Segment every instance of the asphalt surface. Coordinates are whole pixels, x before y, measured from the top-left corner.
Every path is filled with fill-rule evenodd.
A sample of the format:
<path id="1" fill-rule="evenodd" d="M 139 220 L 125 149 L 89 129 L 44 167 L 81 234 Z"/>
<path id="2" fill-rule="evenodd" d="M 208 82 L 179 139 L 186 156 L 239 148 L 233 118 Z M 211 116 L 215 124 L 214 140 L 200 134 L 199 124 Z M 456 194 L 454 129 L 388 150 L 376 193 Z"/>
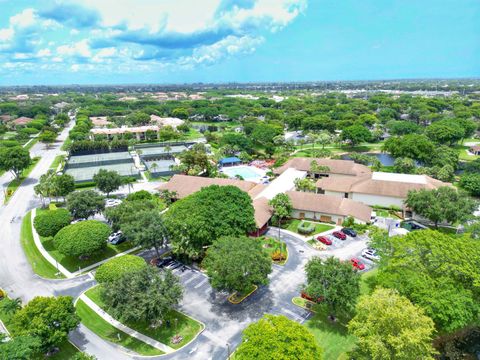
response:
<path id="1" fill-rule="evenodd" d="M 194 341 L 172 354 L 149 358 L 158 359 L 226 359 L 241 341 L 241 332 L 248 324 L 257 320 L 267 313 L 274 314 L 282 314 L 301 323 L 308 319 L 310 313 L 292 304 L 292 298 L 299 295 L 300 289 L 305 280 L 303 267 L 312 256 L 336 256 L 342 259 L 357 257 L 366 246 L 366 238 L 349 239 L 341 243 L 335 242 L 334 246 L 322 252 L 313 249 L 302 240 L 283 232 L 281 237 L 287 244 L 289 255 L 287 263 L 283 266 L 274 265 L 269 285 L 261 287 L 253 294 L 240 304 L 234 305 L 227 301 L 228 294 L 217 292 L 211 288 L 206 276 L 197 270 L 189 269 L 183 272 L 179 269 L 173 271 L 179 276 L 184 287 L 184 297 L 180 307 L 182 311 L 205 324 L 206 328 Z M 47 171 L 55 157 L 62 153 L 60 146 L 66 138 L 73 123 L 60 134 L 56 143 L 47 150 L 43 144 L 38 143 L 30 150 L 33 155 L 42 157 L 31 173 L 7 204 L 0 208 L 0 226 L 2 233 L 0 240 L 0 286 L 6 290 L 11 297 L 20 297 L 24 303 L 36 296 L 69 295 L 75 298 L 95 283 L 88 275 L 66 280 L 49 280 L 41 278 L 33 272 L 20 245 L 20 234 L 21 220 L 26 213 L 42 203 L 34 194 L 34 186 L 38 181 L 39 177 Z M 95 356 L 100 360 L 119 359 L 137 359 L 144 358 L 127 352 L 121 348 L 102 339 L 82 325 L 70 334 L 71 341 L 81 349 Z M 9 181 L 10 176 L 6 174 L 0 178 L 2 186 Z M 157 185 L 145 184 L 136 187 L 152 189 Z M 278 237 L 278 230 L 272 229 L 269 236 Z"/>

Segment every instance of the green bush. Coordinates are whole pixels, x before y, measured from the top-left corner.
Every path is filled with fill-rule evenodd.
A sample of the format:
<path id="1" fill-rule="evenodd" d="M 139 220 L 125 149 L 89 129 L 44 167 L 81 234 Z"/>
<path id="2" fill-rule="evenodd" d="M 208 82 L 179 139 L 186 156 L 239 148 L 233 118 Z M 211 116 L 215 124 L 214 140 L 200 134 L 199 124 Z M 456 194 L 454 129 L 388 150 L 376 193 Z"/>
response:
<path id="1" fill-rule="evenodd" d="M 136 192 L 135 192 L 128 195 L 126 198 L 127 201 L 144 200 L 148 200 L 152 199 L 153 195 L 147 191 L 145 190 L 141 190 Z"/>
<path id="2" fill-rule="evenodd" d="M 118 257 L 114 258 L 103 264 L 98 268 L 95 274 L 95 279 L 100 283 L 111 282 L 116 280 L 120 278 L 125 274 L 137 271 L 147 266 L 147 265 L 144 259 L 138 256 L 132 255 L 125 255 Z"/>
<path id="3" fill-rule="evenodd" d="M 303 221 L 301 221 L 297 228 L 297 231 L 302 234 L 308 234 L 312 233 L 315 229 L 315 225 L 311 223 Z"/>
<path id="4" fill-rule="evenodd" d="M 61 229 L 70 224 L 72 218 L 68 210 L 64 209 L 57 209 L 43 212 L 37 215 L 34 220 L 34 226 L 39 235 L 43 237 L 52 237 L 56 235 Z"/>
<path id="5" fill-rule="evenodd" d="M 109 226 L 99 221 L 93 220 L 88 220 L 66 226 L 57 233 L 54 238 L 54 244 L 58 251 L 67 256 L 77 257 L 84 256 L 89 256 L 96 252 L 103 250 L 106 246 L 108 237 L 112 231 Z"/>

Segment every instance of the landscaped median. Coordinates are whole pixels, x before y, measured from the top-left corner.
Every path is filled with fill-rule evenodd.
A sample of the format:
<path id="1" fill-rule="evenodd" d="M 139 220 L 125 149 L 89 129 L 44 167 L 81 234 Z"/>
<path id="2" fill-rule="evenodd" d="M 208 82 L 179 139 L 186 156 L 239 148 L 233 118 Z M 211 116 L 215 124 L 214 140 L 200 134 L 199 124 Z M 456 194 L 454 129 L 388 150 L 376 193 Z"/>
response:
<path id="1" fill-rule="evenodd" d="M 322 233 L 334 229 L 334 225 L 324 223 L 309 221 L 295 219 L 291 219 L 281 224 L 281 228 L 304 236 Z"/>
<path id="2" fill-rule="evenodd" d="M 164 317 L 160 326 L 152 327 L 150 323 L 146 322 L 132 322 L 134 321 L 120 323 L 105 311 L 107 307 L 101 297 L 102 285 L 97 285 L 84 293 L 83 297 L 86 301 L 79 299 L 76 305 L 78 314 L 86 326 L 103 338 L 121 345 L 142 355 L 155 355 L 172 352 L 184 346 L 194 339 L 204 328 L 203 324 L 178 311 L 171 309 Z M 87 304 L 92 301 L 93 307 L 99 307 L 95 310 Z M 172 341 L 176 337 L 181 339 L 181 341 Z M 120 336 L 116 335 L 118 332 Z"/>
<path id="3" fill-rule="evenodd" d="M 110 258 L 121 256 L 125 254 L 132 253 L 139 250 L 130 242 L 126 242 L 115 246 L 108 244 L 103 248 L 90 256 L 81 258 L 77 256 L 68 256 L 61 253 L 56 247 L 52 236 L 40 236 L 37 232 L 34 226 L 34 222 L 35 216 L 46 214 L 56 210 L 44 209 L 35 209 L 25 216 L 22 223 L 21 242 L 25 253 L 35 273 L 43 277 L 52 279 L 71 278 L 75 276 L 80 275 L 100 265 Z"/>

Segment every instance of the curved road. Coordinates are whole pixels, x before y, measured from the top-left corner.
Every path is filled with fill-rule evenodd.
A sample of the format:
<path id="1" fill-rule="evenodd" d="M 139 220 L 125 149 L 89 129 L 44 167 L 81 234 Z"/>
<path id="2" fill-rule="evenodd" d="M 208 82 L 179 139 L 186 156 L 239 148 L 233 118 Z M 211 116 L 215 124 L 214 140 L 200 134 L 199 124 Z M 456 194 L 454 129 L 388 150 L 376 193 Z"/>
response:
<path id="1" fill-rule="evenodd" d="M 226 359 L 228 355 L 240 343 L 242 330 L 250 323 L 257 320 L 266 313 L 281 314 L 300 322 L 304 321 L 309 317 L 309 313 L 291 303 L 292 297 L 297 296 L 305 279 L 303 268 L 310 257 L 322 254 L 309 247 L 303 240 L 283 232 L 282 239 L 288 244 L 289 258 L 285 266 L 274 266 L 269 285 L 261 288 L 239 305 L 233 305 L 226 301 L 226 294 L 218 293 L 211 288 L 204 274 L 191 270 L 182 273 L 176 272 L 185 288 L 185 297 L 180 307 L 184 312 L 206 324 L 206 329 L 191 343 L 174 353 L 152 358 L 159 359 Z M 88 275 L 66 280 L 49 280 L 41 278 L 33 272 L 25 256 L 20 243 L 21 220 L 27 212 L 40 205 L 40 201 L 34 194 L 34 186 L 38 181 L 39 177 L 47 171 L 56 156 L 62 153 L 60 149 L 73 123 L 59 134 L 56 144 L 47 149 L 41 144 L 37 143 L 31 150 L 32 155 L 42 157 L 31 173 L 7 204 L 0 208 L 1 248 L 0 275 L 0 287 L 4 288 L 12 297 L 20 297 L 25 303 L 36 296 L 69 295 L 75 298 L 95 283 Z M 81 324 L 70 336 L 71 341 L 80 348 L 102 360 L 114 359 L 118 360 L 142 358 L 133 354 L 127 354 L 120 347 L 103 340 Z M 326 252 L 321 256 L 334 255 L 344 259 L 365 245 L 363 241 L 355 241 L 343 248 Z M 3 186 L 12 176 L 5 174 L 0 178 L 0 182 Z M 272 229 L 270 234 L 273 238 L 278 236 L 278 230 Z"/>

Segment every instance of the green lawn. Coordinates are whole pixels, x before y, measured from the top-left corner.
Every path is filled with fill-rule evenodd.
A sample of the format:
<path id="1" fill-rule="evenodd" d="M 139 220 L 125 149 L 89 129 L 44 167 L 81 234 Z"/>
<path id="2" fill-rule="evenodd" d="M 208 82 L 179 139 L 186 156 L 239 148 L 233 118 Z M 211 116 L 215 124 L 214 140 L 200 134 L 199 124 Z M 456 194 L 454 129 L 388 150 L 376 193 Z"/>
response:
<path id="1" fill-rule="evenodd" d="M 298 233 L 298 225 L 300 224 L 301 220 L 295 219 L 290 219 L 282 224 L 282 228 L 293 232 Z M 315 229 L 313 233 L 311 234 L 316 234 L 330 230 L 334 228 L 334 226 L 329 224 L 313 222 L 309 221 L 305 221 L 305 222 L 310 223 L 314 223 L 315 225 Z"/>
<path id="2" fill-rule="evenodd" d="M 121 244 L 115 246 L 107 243 L 107 247 L 102 251 L 92 256 L 85 260 L 81 260 L 75 257 L 66 256 L 62 254 L 56 249 L 54 245 L 53 238 L 51 237 L 48 238 L 40 237 L 42 243 L 44 247 L 49 253 L 49 254 L 69 271 L 74 272 L 82 269 L 88 266 L 96 263 L 103 260 L 114 256 L 122 252 L 126 251 L 130 249 L 134 246 L 131 242 L 127 241 Z"/>
<path id="3" fill-rule="evenodd" d="M 6 204 L 13 195 L 18 188 L 28 176 L 36 165 L 40 159 L 40 157 L 36 157 L 34 158 L 33 158 L 31 163 L 28 167 L 24 169 L 19 179 L 15 179 L 10 182 L 7 188 L 6 192 L 6 196 L 4 201 Z"/>
<path id="4" fill-rule="evenodd" d="M 141 355 L 148 356 L 161 355 L 163 352 L 139 340 L 138 340 L 119 330 L 104 320 L 81 300 L 76 303 L 76 310 L 78 315 L 81 319 L 82 323 L 88 328 L 102 338 L 113 343 L 120 345 Z"/>
<path id="5" fill-rule="evenodd" d="M 23 219 L 22 223 L 20 241 L 25 254 L 34 272 L 43 278 L 56 279 L 61 278 L 65 277 L 60 273 L 57 275 L 58 272 L 56 268 L 47 261 L 42 255 L 36 246 L 33 239 L 31 224 L 31 212 L 28 212 Z"/>
<path id="6" fill-rule="evenodd" d="M 54 160 L 50 166 L 50 169 L 55 170 L 56 170 L 59 165 L 64 162 L 65 158 L 65 155 L 57 155 Z"/>
<path id="7" fill-rule="evenodd" d="M 59 351 L 54 355 L 48 357 L 42 354 L 40 354 L 34 357 L 33 360 L 41 360 L 45 359 L 62 360 L 68 360 L 72 358 L 76 353 L 81 352 L 72 344 L 67 340 L 58 345 Z M 11 320 L 12 316 L 3 312 L 0 309 L 0 319 L 8 329 L 11 325 Z M 0 302 L 4 300 L 0 300 Z"/>
<path id="8" fill-rule="evenodd" d="M 145 322 L 124 322 L 125 325 L 164 344 L 176 349 L 180 348 L 192 340 L 203 328 L 202 324 L 187 316 L 175 310 L 171 310 L 164 319 L 165 323 L 170 320 L 171 327 L 163 326 L 156 328 L 151 328 L 149 323 Z M 85 294 L 103 309 L 107 308 L 101 298 L 100 294 L 101 290 L 100 285 L 88 290 Z M 183 339 L 180 343 L 176 344 L 171 343 L 170 339 L 177 333 L 181 335 Z M 177 324 L 175 327 L 175 319 L 177 319 Z"/>

